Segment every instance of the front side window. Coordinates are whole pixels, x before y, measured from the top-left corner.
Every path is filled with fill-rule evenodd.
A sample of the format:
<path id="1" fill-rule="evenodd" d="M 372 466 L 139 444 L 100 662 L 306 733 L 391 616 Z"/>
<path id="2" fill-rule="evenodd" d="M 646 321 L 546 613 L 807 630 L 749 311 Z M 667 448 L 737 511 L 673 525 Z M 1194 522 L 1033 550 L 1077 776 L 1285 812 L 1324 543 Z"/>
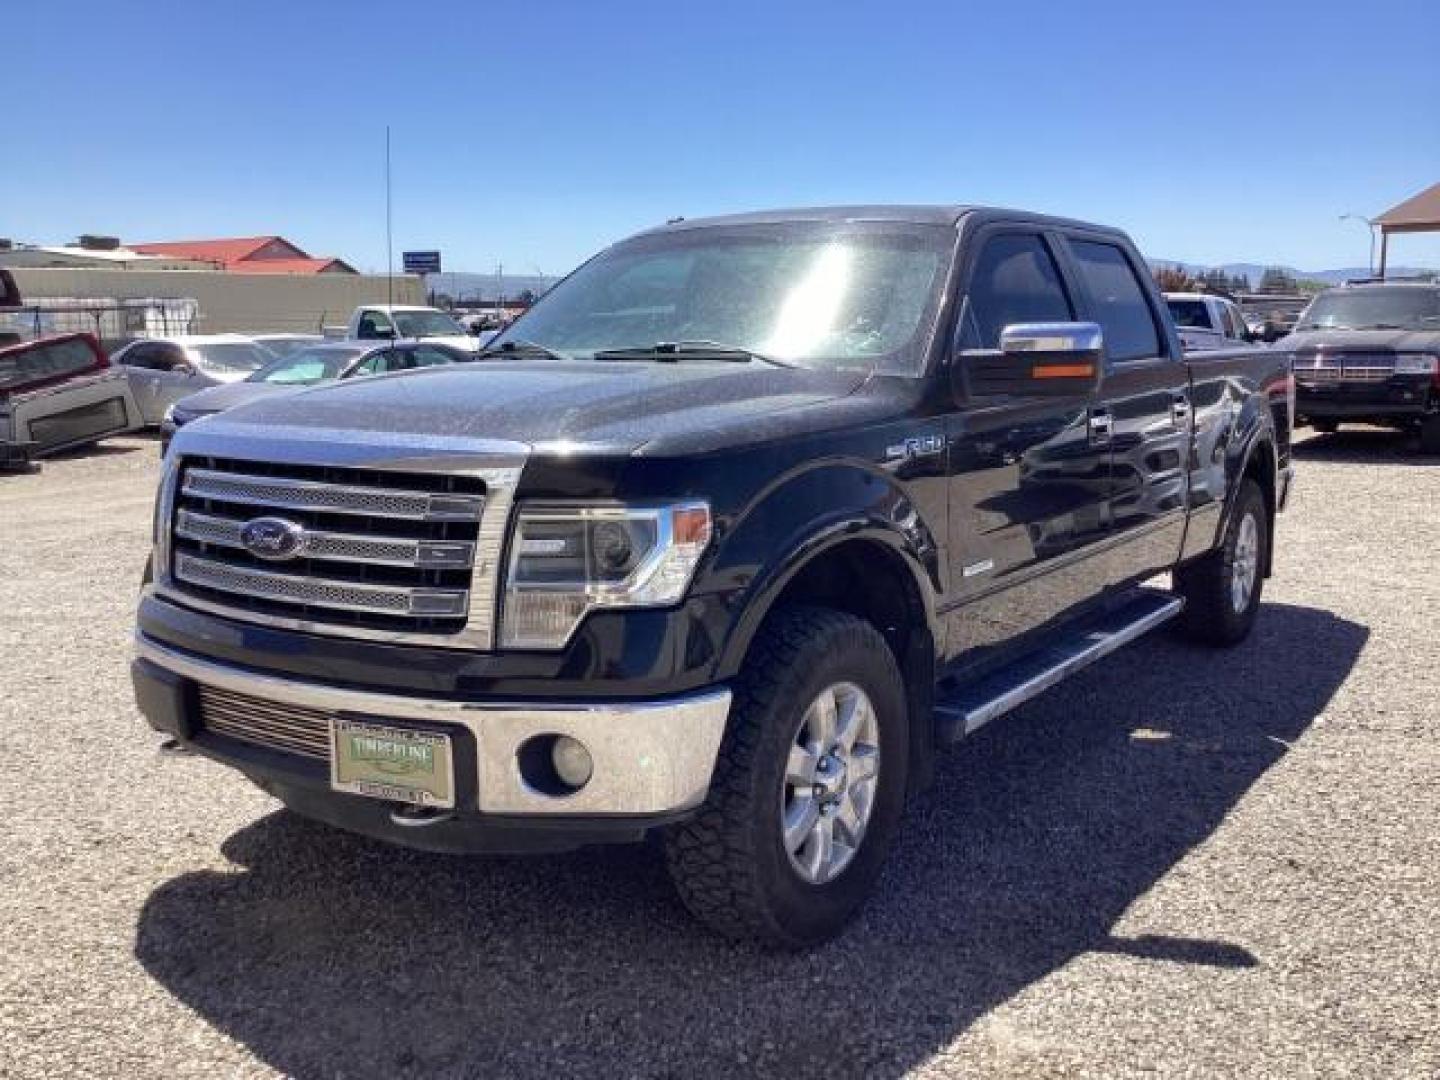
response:
<path id="1" fill-rule="evenodd" d="M 379 374 L 393 370 L 391 363 L 396 354 L 390 350 L 379 350 L 368 355 L 350 371 L 350 376 L 365 376 Z"/>
<path id="2" fill-rule="evenodd" d="M 421 346 L 409 351 L 410 367 L 425 367 L 451 363 L 455 359 L 452 354 L 440 348 Z"/>
<path id="3" fill-rule="evenodd" d="M 1041 237 L 1033 234 L 1003 234 L 987 241 L 976 263 L 969 282 L 961 331 L 961 347 L 967 349 L 998 349 L 1002 330 L 1012 324 L 1071 321 L 1074 317 L 1074 309 L 1063 285 L 1053 258 Z"/>
<path id="4" fill-rule="evenodd" d="M 1070 247 L 1094 309 L 1094 319 L 1102 326 L 1108 360 L 1119 363 L 1154 358 L 1160 355 L 1161 349 L 1159 336 L 1150 307 L 1134 270 L 1122 249 L 1112 244 L 1088 241 L 1071 241 Z"/>
<path id="5" fill-rule="evenodd" d="M 357 337 L 364 340 L 372 340 L 387 336 L 393 331 L 388 319 L 383 313 L 371 310 L 366 310 L 361 314 L 356 331 Z"/>
<path id="6" fill-rule="evenodd" d="M 902 223 L 841 223 L 818 221 L 680 229 L 639 237 L 602 253 L 553 289 L 490 345 L 499 348 L 508 339 L 536 343 L 569 359 L 591 359 L 610 350 L 643 350 L 662 344 L 722 345 L 806 367 L 920 372 L 955 235 L 952 227 Z"/>

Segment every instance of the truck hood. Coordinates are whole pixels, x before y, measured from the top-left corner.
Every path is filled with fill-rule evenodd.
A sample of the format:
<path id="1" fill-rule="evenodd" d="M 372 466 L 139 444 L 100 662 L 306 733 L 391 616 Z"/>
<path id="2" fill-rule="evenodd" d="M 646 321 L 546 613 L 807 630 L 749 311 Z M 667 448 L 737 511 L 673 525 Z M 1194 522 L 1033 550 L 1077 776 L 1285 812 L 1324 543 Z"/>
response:
<path id="1" fill-rule="evenodd" d="M 1277 346 L 1288 351 L 1309 352 L 1319 349 L 1341 351 L 1440 352 L 1440 331 L 1388 330 L 1312 330 L 1292 333 L 1278 342 Z"/>
<path id="2" fill-rule="evenodd" d="M 500 440 L 527 444 L 540 450 L 583 449 L 591 453 L 690 453 L 788 434 L 820 422 L 826 404 L 848 396 L 868 379 L 863 371 L 830 372 L 774 368 L 762 364 L 717 361 L 651 362 L 566 362 L 536 361 L 480 361 L 374 378 L 350 380 L 253 402 L 229 413 L 222 419 L 232 431 L 258 424 L 363 434 L 369 432 Z M 794 414 L 807 410 L 815 414 L 806 422 Z"/>

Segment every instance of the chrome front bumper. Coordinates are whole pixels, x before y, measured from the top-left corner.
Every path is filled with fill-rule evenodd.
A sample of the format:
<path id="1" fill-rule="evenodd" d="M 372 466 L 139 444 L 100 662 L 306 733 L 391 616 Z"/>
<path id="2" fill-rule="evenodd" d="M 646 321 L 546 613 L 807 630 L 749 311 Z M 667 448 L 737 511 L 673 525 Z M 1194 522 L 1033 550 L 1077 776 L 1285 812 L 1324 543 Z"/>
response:
<path id="1" fill-rule="evenodd" d="M 333 687 L 253 672 L 177 652 L 137 634 L 134 654 L 140 660 L 194 683 L 256 698 L 276 705 L 331 714 L 356 714 L 402 726 L 407 721 L 460 725 L 472 734 L 478 753 L 476 795 L 470 808 L 495 815 L 660 815 L 690 809 L 703 801 L 708 790 L 731 701 L 731 692 L 723 687 L 683 697 L 648 702 L 564 703 L 484 702 L 417 698 Z M 593 777 L 582 789 L 567 795 L 549 795 L 534 789 L 522 779 L 516 759 L 520 745 L 537 735 L 568 735 L 586 744 L 594 763 Z"/>

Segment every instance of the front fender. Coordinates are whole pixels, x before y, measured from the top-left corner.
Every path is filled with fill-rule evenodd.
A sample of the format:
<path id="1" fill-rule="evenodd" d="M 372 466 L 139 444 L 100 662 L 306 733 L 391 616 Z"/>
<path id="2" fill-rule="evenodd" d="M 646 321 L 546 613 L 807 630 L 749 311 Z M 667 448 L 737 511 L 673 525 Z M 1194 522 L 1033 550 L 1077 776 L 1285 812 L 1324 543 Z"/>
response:
<path id="1" fill-rule="evenodd" d="M 806 466 L 780 478 L 757 494 L 726 528 L 706 578 L 705 586 L 732 593 L 735 616 L 720 655 L 717 678 L 731 678 L 738 672 L 756 632 L 785 587 L 816 557 L 842 543 L 860 539 L 880 544 L 905 566 L 919 593 L 932 636 L 936 633 L 934 596 L 942 590 L 942 568 L 937 537 L 944 534 L 944 521 L 929 521 L 898 480 L 884 471 L 858 463 L 829 462 Z"/>

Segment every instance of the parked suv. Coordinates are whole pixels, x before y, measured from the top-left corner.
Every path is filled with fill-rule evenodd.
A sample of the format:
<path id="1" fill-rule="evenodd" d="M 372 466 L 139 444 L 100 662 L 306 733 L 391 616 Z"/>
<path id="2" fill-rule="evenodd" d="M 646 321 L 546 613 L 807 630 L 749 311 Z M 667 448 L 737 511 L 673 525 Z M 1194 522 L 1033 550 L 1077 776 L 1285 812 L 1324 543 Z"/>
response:
<path id="1" fill-rule="evenodd" d="M 1290 478 L 1290 357 L 1273 348 L 1185 355 L 1141 255 L 1116 230 L 1018 212 L 962 207 L 843 207 L 676 222 L 611 246 L 556 286 L 471 364 L 346 382 L 255 403 L 179 431 L 164 467 L 151 569 L 140 600 L 134 680 L 141 711 L 172 742 L 233 766 L 299 813 L 407 846 L 438 850 L 553 850 L 662 833 L 671 875 L 690 910 L 720 932 L 793 948 L 834 935 L 873 888 L 911 793 L 929 782 L 938 750 L 1171 618 L 1201 642 L 1235 644 L 1253 627 Z M 1168 572 L 1174 590 L 1139 586 Z"/>
<path id="2" fill-rule="evenodd" d="M 1294 353 L 1298 416 L 1321 432 L 1334 432 L 1344 420 L 1417 430 L 1425 453 L 1440 453 L 1440 283 L 1384 282 L 1342 286 L 1320 293 L 1301 316 L 1294 331 L 1280 346 Z"/>

